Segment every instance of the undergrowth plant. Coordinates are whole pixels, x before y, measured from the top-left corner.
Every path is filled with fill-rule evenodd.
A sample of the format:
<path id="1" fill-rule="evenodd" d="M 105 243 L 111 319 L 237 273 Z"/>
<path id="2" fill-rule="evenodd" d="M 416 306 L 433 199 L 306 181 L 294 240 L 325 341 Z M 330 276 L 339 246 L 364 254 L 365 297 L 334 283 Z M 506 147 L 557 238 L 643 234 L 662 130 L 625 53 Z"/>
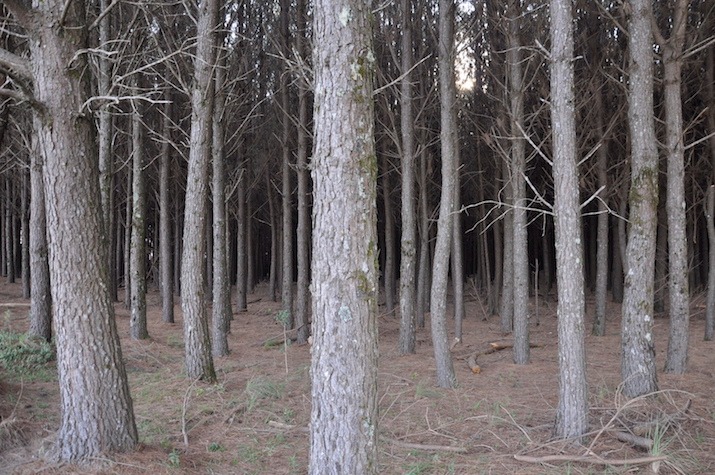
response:
<path id="1" fill-rule="evenodd" d="M 40 369 L 49 362 L 55 359 L 55 349 L 53 345 L 45 341 L 40 338 L 32 337 L 26 334 L 7 331 L 0 331 L 0 363 L 6 371 L 19 376 L 26 376 Z"/>

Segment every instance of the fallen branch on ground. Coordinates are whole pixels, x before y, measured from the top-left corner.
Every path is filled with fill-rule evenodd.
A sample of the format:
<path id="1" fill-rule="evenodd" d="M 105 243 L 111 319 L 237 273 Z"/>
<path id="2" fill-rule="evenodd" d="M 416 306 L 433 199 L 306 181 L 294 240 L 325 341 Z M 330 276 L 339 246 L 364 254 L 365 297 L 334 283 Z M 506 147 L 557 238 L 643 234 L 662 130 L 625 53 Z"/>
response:
<path id="1" fill-rule="evenodd" d="M 491 342 L 488 349 L 481 351 L 476 351 L 467 356 L 466 359 L 467 364 L 474 374 L 479 374 L 481 371 L 481 367 L 477 363 L 477 357 L 494 353 L 506 349 L 513 348 L 513 343 L 507 342 Z M 529 348 L 538 348 L 543 347 L 543 345 L 531 343 Z"/>
<path id="2" fill-rule="evenodd" d="M 531 463 L 568 462 L 579 462 L 592 464 L 609 465 L 632 465 L 645 464 L 667 460 L 667 456 L 654 456 L 624 459 L 605 459 L 596 455 L 592 456 L 551 455 L 541 456 L 530 456 L 515 454 L 514 458 L 519 461 Z"/>
<path id="3" fill-rule="evenodd" d="M 645 450 L 651 450 L 653 444 L 653 440 L 643 437 L 625 432 L 616 432 L 615 436 L 619 441 L 628 443 L 634 446 L 641 448 Z"/>

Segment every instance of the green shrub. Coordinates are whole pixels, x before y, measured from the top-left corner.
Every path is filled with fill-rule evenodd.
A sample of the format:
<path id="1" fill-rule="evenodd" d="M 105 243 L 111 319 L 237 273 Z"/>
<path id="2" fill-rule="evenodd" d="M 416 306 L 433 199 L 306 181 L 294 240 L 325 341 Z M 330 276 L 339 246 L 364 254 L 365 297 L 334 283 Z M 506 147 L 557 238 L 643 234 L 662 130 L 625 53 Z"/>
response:
<path id="1" fill-rule="evenodd" d="M 39 338 L 29 336 L 23 333 L 17 333 L 5 331 L 0 331 L 0 364 L 9 372 L 19 375 L 27 374 L 41 368 L 47 363 L 55 359 L 55 350 L 53 345 Z"/>

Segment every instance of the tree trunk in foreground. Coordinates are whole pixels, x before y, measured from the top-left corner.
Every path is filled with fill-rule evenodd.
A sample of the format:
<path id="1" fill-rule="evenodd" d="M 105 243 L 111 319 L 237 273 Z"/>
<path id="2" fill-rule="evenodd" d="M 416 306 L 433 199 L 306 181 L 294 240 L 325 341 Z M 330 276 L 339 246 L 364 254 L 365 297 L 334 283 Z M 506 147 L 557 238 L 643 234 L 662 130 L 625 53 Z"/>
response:
<path id="1" fill-rule="evenodd" d="M 218 0 L 202 0 L 199 6 L 198 19 L 198 39 L 196 57 L 194 65 L 195 71 L 194 86 L 191 99 L 192 107 L 190 149 L 187 183 L 181 271 L 181 287 L 187 376 L 192 379 L 199 379 L 214 383 L 216 378 L 211 351 L 204 287 L 206 241 L 205 236 L 208 189 L 208 176 L 210 159 L 214 84 L 212 76 L 216 56 L 214 38 L 218 15 Z"/>
<path id="2" fill-rule="evenodd" d="M 653 323 L 654 275 L 658 197 L 658 158 L 653 113 L 653 70 L 651 21 L 652 9 L 650 0 L 632 0 L 632 12 L 628 25 L 630 59 L 629 76 L 628 118 L 632 149 L 631 172 L 631 187 L 629 195 L 630 221 L 625 262 L 626 274 L 622 312 L 622 358 L 621 367 L 624 394 L 628 397 L 637 397 L 657 390 L 654 337 L 652 333 Z"/>
<path id="3" fill-rule="evenodd" d="M 107 265 L 107 248 L 102 225 L 95 126 L 91 117 L 82 113 L 82 108 L 90 93 L 87 55 L 78 53 L 88 48 L 85 9 L 85 2 L 46 1 L 37 3 L 37 10 L 25 10 L 21 2 L 5 3 L 28 32 L 36 102 L 42 105 L 36 109 L 35 120 L 39 148 L 44 152 L 45 165 L 43 173 L 49 248 L 49 264 L 56 335 L 58 377 L 60 388 L 60 422 L 55 455 L 62 461 L 82 461 L 108 452 L 134 449 L 138 440 L 131 399 L 109 292 Z"/>
<path id="4" fill-rule="evenodd" d="M 558 437 L 579 440 L 588 430 L 588 411 L 584 333 L 584 317 L 585 307 L 580 208 L 575 113 L 573 52 L 573 26 L 570 0 L 551 0 L 551 38 L 552 44 L 551 59 L 551 111 L 554 148 L 553 162 L 554 190 L 555 238 L 558 299 L 557 310 L 558 328 L 559 396 L 554 434 Z"/>
<path id="5" fill-rule="evenodd" d="M 317 0 L 314 6 L 315 123 L 315 149 L 312 174 L 314 183 L 314 218 L 312 276 L 313 302 L 312 397 L 310 462 L 309 473 L 314 475 L 335 474 L 369 475 L 378 473 L 377 365 L 378 361 L 376 187 L 377 163 L 375 154 L 372 85 L 375 63 L 372 45 L 371 2 L 360 0 Z"/>

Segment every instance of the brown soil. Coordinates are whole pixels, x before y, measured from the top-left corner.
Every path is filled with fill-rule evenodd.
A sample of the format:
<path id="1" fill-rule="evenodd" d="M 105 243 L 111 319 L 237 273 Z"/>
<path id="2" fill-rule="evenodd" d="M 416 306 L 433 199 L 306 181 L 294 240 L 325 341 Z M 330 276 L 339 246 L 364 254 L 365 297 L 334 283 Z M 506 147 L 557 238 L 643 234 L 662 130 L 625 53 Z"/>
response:
<path id="1" fill-rule="evenodd" d="M 659 373 L 660 395 L 629 402 L 619 394 L 620 307 L 611 304 L 606 337 L 586 336 L 592 432 L 582 447 L 550 440 L 557 399 L 556 304 L 553 297 L 539 299 L 540 325 L 531 328 L 531 341 L 541 346 L 531 349 L 531 365 L 514 366 L 509 349 L 478 357 L 482 373 L 474 375 L 465 361 L 471 353 L 487 349 L 490 342 L 509 342 L 499 331 L 497 317 L 485 317 L 483 302 L 472 295 L 468 299 L 463 343 L 452 349 L 459 387 L 451 390 L 435 388 L 435 368 L 428 328 L 419 330 L 417 354 L 403 357 L 397 354 L 398 318 L 380 316 L 380 472 L 387 474 L 483 474 L 644 473 L 715 474 L 715 413 L 713 352 L 715 342 L 703 342 L 704 327 L 702 298 L 695 299 L 692 310 L 691 346 L 688 375 L 680 376 Z M 280 306 L 268 299 L 266 289 L 260 286 L 250 298 L 249 312 L 235 315 L 230 338 L 231 356 L 216 360 L 220 384 L 191 383 L 183 375 L 183 346 L 180 307 L 175 325 L 162 324 L 157 293 L 149 294 L 149 341 L 130 341 L 128 312 L 118 303 L 116 309 L 141 442 L 136 453 L 110 454 L 88 466 L 59 465 L 42 459 L 43 447 L 48 447 L 59 424 L 57 380 L 53 368 L 22 379 L 0 371 L 0 417 L 24 445 L 0 451 L 0 473 L 193 474 L 299 474 L 307 472 L 308 426 L 310 415 L 309 346 L 264 344 L 269 339 L 282 340 L 282 327 L 274 320 Z M 19 285 L 1 284 L 2 329 L 26 330 L 27 306 L 6 305 L 21 302 Z M 614 433 L 645 425 L 644 437 L 653 439 L 654 432 L 662 432 L 661 447 L 650 451 L 617 440 Z M 663 368 L 669 320 L 658 318 L 655 325 L 659 369 Z M 538 457 L 560 455 L 565 460 L 517 460 L 516 456 Z M 666 457 L 660 463 L 637 462 L 654 454 Z"/>

